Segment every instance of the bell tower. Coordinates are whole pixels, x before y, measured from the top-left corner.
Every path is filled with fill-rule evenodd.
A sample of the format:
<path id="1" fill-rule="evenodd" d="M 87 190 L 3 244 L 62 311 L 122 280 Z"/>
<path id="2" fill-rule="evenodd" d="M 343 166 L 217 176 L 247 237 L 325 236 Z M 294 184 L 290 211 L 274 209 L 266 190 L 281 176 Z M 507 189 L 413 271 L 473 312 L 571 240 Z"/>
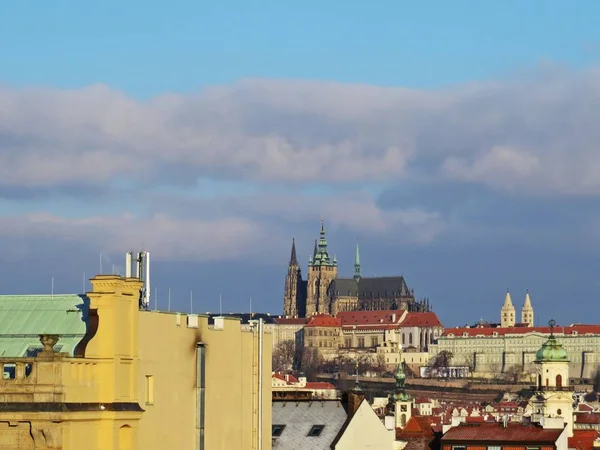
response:
<path id="1" fill-rule="evenodd" d="M 322 221 L 319 241 L 315 243 L 315 248 L 312 256 L 309 260 L 307 289 L 306 312 L 306 317 L 319 313 L 331 313 L 331 307 L 328 292 L 329 285 L 337 276 L 337 261 L 335 257 L 331 259 L 328 252 L 324 222 Z"/>
<path id="2" fill-rule="evenodd" d="M 569 385 L 569 358 L 567 353 L 560 342 L 558 342 L 554 334 L 555 320 L 549 321 L 550 329 L 550 334 L 549 338 L 536 353 L 535 363 L 537 367 L 537 381 L 536 392 L 529 401 L 532 408 L 532 420 L 542 424 L 548 419 L 554 420 L 561 419 L 566 424 L 569 438 L 573 436 L 573 403 L 572 390 Z"/>
<path id="3" fill-rule="evenodd" d="M 501 327 L 503 328 L 514 327 L 516 322 L 515 315 L 515 309 L 513 304 L 511 298 L 509 291 L 507 291 L 504 303 L 501 309 Z"/>

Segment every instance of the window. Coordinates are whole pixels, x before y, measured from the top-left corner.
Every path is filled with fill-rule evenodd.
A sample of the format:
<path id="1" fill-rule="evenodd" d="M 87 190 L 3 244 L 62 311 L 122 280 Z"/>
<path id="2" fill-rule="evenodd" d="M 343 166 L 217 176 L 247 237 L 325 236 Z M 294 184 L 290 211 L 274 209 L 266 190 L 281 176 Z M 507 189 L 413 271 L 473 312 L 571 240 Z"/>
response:
<path id="1" fill-rule="evenodd" d="M 146 381 L 145 386 L 145 403 L 148 405 L 153 405 L 154 403 L 154 377 L 151 375 L 146 375 L 145 380 Z"/>
<path id="2" fill-rule="evenodd" d="M 371 345 L 372 347 L 376 347 L 378 344 L 378 337 L 371 337 Z"/>
<path id="3" fill-rule="evenodd" d="M 313 425 L 309 432 L 307 436 L 312 437 L 319 437 L 322 432 L 325 426 L 326 425 Z"/>
<path id="4" fill-rule="evenodd" d="M 280 437 L 286 425 L 275 424 L 273 425 L 272 426 L 272 437 Z"/>
<path id="5" fill-rule="evenodd" d="M 345 341 L 345 347 L 350 348 L 352 346 L 351 343 L 351 338 L 346 338 Z"/>
<path id="6" fill-rule="evenodd" d="M 409 334 L 409 345 L 412 345 L 413 341 L 413 337 L 412 334 Z"/>
<path id="7" fill-rule="evenodd" d="M 364 337 L 359 337 L 358 340 L 358 347 L 363 347 L 365 346 Z"/>
<path id="8" fill-rule="evenodd" d="M 562 388 L 562 376 L 559 374 L 557 374 L 556 377 L 556 387 L 558 388 Z"/>

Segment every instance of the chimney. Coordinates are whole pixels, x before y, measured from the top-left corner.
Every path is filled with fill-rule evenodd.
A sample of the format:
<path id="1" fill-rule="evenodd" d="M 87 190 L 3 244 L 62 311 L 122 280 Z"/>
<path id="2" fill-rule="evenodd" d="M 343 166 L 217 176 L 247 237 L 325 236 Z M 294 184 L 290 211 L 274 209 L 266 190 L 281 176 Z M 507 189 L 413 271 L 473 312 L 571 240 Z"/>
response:
<path id="1" fill-rule="evenodd" d="M 343 403 L 346 403 L 347 407 L 347 413 L 349 417 L 353 416 L 360 406 L 365 397 L 362 390 L 354 389 L 344 393 L 342 399 Z"/>

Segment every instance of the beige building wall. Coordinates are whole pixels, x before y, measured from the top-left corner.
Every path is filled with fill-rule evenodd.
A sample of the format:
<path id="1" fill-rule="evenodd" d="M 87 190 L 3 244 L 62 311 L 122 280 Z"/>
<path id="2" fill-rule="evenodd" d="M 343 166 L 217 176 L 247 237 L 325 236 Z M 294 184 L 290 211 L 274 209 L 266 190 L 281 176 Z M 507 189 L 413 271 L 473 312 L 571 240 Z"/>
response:
<path id="1" fill-rule="evenodd" d="M 454 334 L 449 329 L 447 335 L 439 337 L 436 344 L 430 346 L 430 356 L 445 350 L 453 353 L 453 365 L 460 365 L 475 362 L 475 376 L 496 375 L 512 366 L 520 366 L 525 373 L 535 375 L 535 368 L 533 362 L 535 358 L 535 353 L 548 338 L 547 334 L 536 332 L 523 334 L 491 335 L 476 335 L 477 329 L 473 328 L 469 332 L 469 336 Z M 591 378 L 600 361 L 600 334 L 563 334 L 554 332 L 569 355 L 569 377 L 574 378 Z"/>
<path id="2" fill-rule="evenodd" d="M 197 448 L 197 393 L 196 389 L 197 363 L 197 343 L 203 342 L 205 350 L 204 448 L 212 450 L 246 449 L 251 450 L 258 449 L 258 332 L 241 330 L 239 318 L 216 318 L 214 326 L 208 326 L 208 317 L 151 311 L 139 311 L 139 324 L 140 371 L 137 385 L 140 405 L 145 409 L 139 427 L 140 449 L 178 449 Z M 265 332 L 263 346 L 263 376 L 262 391 L 263 395 L 262 450 L 271 449 L 271 364 L 272 348 L 271 335 Z"/>
<path id="3" fill-rule="evenodd" d="M 342 450 L 387 449 L 391 450 L 395 439 L 395 431 L 387 430 L 383 423 L 377 416 L 367 401 L 363 400 L 351 419 L 348 425 L 340 438 L 333 448 L 336 450 Z"/>

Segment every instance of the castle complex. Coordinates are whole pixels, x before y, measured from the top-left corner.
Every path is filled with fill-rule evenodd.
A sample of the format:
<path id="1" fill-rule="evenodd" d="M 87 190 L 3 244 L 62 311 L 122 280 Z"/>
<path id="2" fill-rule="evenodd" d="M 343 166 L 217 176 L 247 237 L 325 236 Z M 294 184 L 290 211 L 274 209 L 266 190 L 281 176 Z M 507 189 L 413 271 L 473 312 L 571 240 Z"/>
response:
<path id="1" fill-rule="evenodd" d="M 403 276 L 362 278 L 358 244 L 356 250 L 353 278 L 338 278 L 338 265 L 336 257 L 331 258 L 328 252 L 324 223 L 322 222 L 319 241 L 315 240 L 314 250 L 309 259 L 307 280 L 303 280 L 296 253 L 295 240 L 293 240 L 290 260 L 285 281 L 284 306 L 284 315 L 288 317 L 309 317 L 316 314 L 336 314 L 341 311 L 368 310 L 389 310 L 430 311 L 429 300 L 415 301 L 414 290 L 409 290 Z"/>

